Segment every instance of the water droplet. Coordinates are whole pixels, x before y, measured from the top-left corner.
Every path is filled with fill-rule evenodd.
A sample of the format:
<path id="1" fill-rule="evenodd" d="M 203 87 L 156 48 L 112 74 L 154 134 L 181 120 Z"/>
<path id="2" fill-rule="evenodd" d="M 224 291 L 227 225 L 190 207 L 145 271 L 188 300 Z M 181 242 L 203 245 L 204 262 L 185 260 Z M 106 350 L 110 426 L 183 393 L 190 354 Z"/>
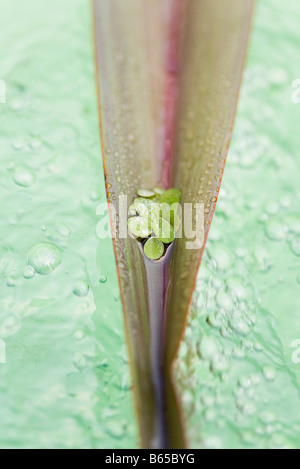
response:
<path id="1" fill-rule="evenodd" d="M 60 235 L 64 237 L 68 237 L 70 234 L 70 230 L 68 226 L 63 223 L 62 223 L 57 226 L 57 230 Z"/>
<path id="2" fill-rule="evenodd" d="M 265 424 L 269 424 L 274 422 L 276 421 L 276 417 L 275 416 L 272 412 L 268 411 L 265 411 L 260 414 L 260 418 L 261 422 Z"/>
<path id="3" fill-rule="evenodd" d="M 38 140 L 32 140 L 30 143 L 30 147 L 34 150 L 36 150 L 41 147 L 41 142 Z"/>
<path id="4" fill-rule="evenodd" d="M 294 238 L 291 243 L 291 248 L 292 252 L 298 256 L 300 256 L 300 236 L 295 238 Z"/>
<path id="5" fill-rule="evenodd" d="M 221 374 L 228 371 L 230 368 L 230 364 L 228 360 L 224 355 L 220 354 L 218 354 L 213 358 L 211 366 L 213 372 L 217 374 Z"/>
<path id="6" fill-rule="evenodd" d="M 84 336 L 84 334 L 82 330 L 77 330 L 76 332 L 75 330 L 74 336 L 75 340 L 82 340 L 82 339 Z"/>
<path id="7" fill-rule="evenodd" d="M 89 286 L 87 283 L 87 282 L 81 280 L 77 282 L 73 290 L 73 292 L 76 296 L 81 297 L 83 297 L 87 295 L 89 291 Z"/>
<path id="8" fill-rule="evenodd" d="M 25 279 L 29 279 L 33 278 L 35 274 L 35 271 L 32 267 L 28 265 L 29 266 L 26 266 L 23 272 L 23 276 Z"/>
<path id="9" fill-rule="evenodd" d="M 86 361 L 85 357 L 81 354 L 80 353 L 76 353 L 74 359 L 73 363 L 79 370 L 84 368 L 86 365 Z"/>
<path id="10" fill-rule="evenodd" d="M 257 410 L 253 402 L 249 401 L 248 401 L 244 403 L 242 410 L 243 414 L 248 415 L 253 415 L 256 411 Z"/>
<path id="11" fill-rule="evenodd" d="M 269 77 L 270 81 L 273 85 L 279 86 L 287 82 L 288 78 L 288 74 L 287 74 L 286 70 L 278 68 L 279 69 L 274 69 L 269 73 Z"/>
<path id="12" fill-rule="evenodd" d="M 244 286 L 242 283 L 241 279 L 237 277 L 232 277 L 227 280 L 227 284 L 230 289 L 234 294 L 239 300 L 243 300 L 245 299 L 247 294 Z"/>
<path id="13" fill-rule="evenodd" d="M 286 222 L 290 232 L 292 233 L 299 234 L 300 236 L 300 216 L 296 214 L 291 214 L 286 217 Z"/>
<path id="14" fill-rule="evenodd" d="M 117 439 L 121 438 L 124 434 L 125 429 L 120 424 L 119 422 L 110 422 L 106 423 L 106 431 L 113 437 Z"/>
<path id="15" fill-rule="evenodd" d="M 278 433 L 278 434 L 273 435 L 270 443 L 271 447 L 273 447 L 280 448 L 285 446 L 286 444 L 286 439 L 284 435 Z"/>
<path id="16" fill-rule="evenodd" d="M 285 239 L 287 234 L 287 226 L 283 224 L 280 220 L 275 219 L 272 219 L 268 220 L 265 226 L 266 235 L 267 235 L 269 239 L 277 241 L 280 241 Z"/>
<path id="17" fill-rule="evenodd" d="M 256 443 L 256 438 L 257 440 L 255 433 L 254 433 L 251 431 L 247 430 L 243 432 L 242 435 L 243 442 L 250 445 L 255 445 Z"/>
<path id="18" fill-rule="evenodd" d="M 259 374 L 253 374 L 252 373 L 251 378 L 252 385 L 256 387 L 259 386 L 260 382 L 260 378 Z"/>
<path id="19" fill-rule="evenodd" d="M 203 336 L 200 341 L 198 345 L 198 350 L 199 356 L 205 359 L 213 359 L 213 357 L 217 355 L 219 351 L 219 346 L 216 340 L 212 337 L 207 336 Z"/>
<path id="20" fill-rule="evenodd" d="M 272 265 L 268 251 L 262 246 L 258 245 L 255 249 L 255 257 L 257 261 L 258 265 L 260 271 L 265 272 L 269 270 L 272 266 Z"/>
<path id="21" fill-rule="evenodd" d="M 205 448 L 210 449 L 222 449 L 222 443 L 220 438 L 215 436 L 208 436 L 203 439 L 203 444 Z"/>
<path id="22" fill-rule="evenodd" d="M 99 280 L 101 284 L 102 283 L 103 284 L 107 282 L 107 277 L 104 275 L 102 275 Z"/>
<path id="23" fill-rule="evenodd" d="M 112 292 L 115 300 L 117 303 L 120 299 L 120 292 L 118 288 L 114 288 Z"/>
<path id="24" fill-rule="evenodd" d="M 7 277 L 6 284 L 8 287 L 14 287 L 15 285 L 15 280 L 11 277 L 9 277 L 8 279 Z"/>
<path id="25" fill-rule="evenodd" d="M 277 377 L 277 373 L 276 369 L 271 366 L 265 366 L 263 370 L 263 374 L 265 379 L 270 382 L 271 382 L 275 381 Z"/>
<path id="26" fill-rule="evenodd" d="M 234 306 L 233 307 L 233 303 L 232 299 L 229 294 L 224 291 L 225 290 L 220 290 L 218 294 L 217 295 L 217 305 L 221 308 L 223 308 L 228 311 L 232 310 Z"/>
<path id="27" fill-rule="evenodd" d="M 100 200 L 101 196 L 101 193 L 100 192 L 96 190 L 92 190 L 89 195 L 90 200 L 92 201 L 96 201 Z"/>
<path id="28" fill-rule="evenodd" d="M 241 316 L 239 312 L 236 312 L 232 317 L 229 322 L 229 326 L 238 334 L 243 336 L 247 336 L 250 332 L 250 328 L 248 324 L 245 319 Z"/>
<path id="29" fill-rule="evenodd" d="M 231 267 L 233 259 L 233 256 L 230 250 L 225 246 L 224 246 L 219 245 L 210 250 L 210 252 L 211 258 L 215 259 L 218 268 L 222 270 L 227 270 Z"/>
<path id="30" fill-rule="evenodd" d="M 13 109 L 15 111 L 20 111 L 18 110 L 22 109 L 22 102 L 18 100 L 13 100 L 11 104 L 11 109 Z"/>
<path id="31" fill-rule="evenodd" d="M 4 320 L 2 328 L 0 325 L 0 333 L 1 337 L 6 337 L 14 335 L 20 328 L 21 326 L 21 322 L 17 317 L 13 316 L 9 316 Z"/>
<path id="32" fill-rule="evenodd" d="M 20 140 L 15 140 L 17 141 L 13 142 L 12 147 L 16 150 L 18 151 L 22 149 L 23 145 L 23 142 Z"/>
<path id="33" fill-rule="evenodd" d="M 224 321 L 223 317 L 220 313 L 216 311 L 216 312 L 210 314 L 207 320 L 208 323 L 213 327 L 217 329 L 220 329 L 222 326 Z"/>
<path id="34" fill-rule="evenodd" d="M 241 387 L 246 389 L 247 388 L 251 387 L 252 383 L 251 378 L 247 377 L 242 377 L 239 379 L 239 383 Z"/>
<path id="35" fill-rule="evenodd" d="M 19 166 L 15 168 L 14 173 L 13 179 L 16 184 L 23 187 L 28 187 L 32 185 L 35 181 L 35 176 L 33 172 L 28 168 L 24 166 Z"/>
<path id="36" fill-rule="evenodd" d="M 210 408 L 205 411 L 205 415 L 204 416 L 206 421 L 211 422 L 215 421 L 217 416 L 217 414 L 215 410 L 216 409 Z"/>
<path id="37" fill-rule="evenodd" d="M 271 215 L 275 215 L 278 211 L 279 207 L 278 203 L 274 202 L 269 202 L 266 206 L 266 212 Z"/>
<path id="38" fill-rule="evenodd" d="M 26 258 L 27 264 L 33 268 L 35 272 L 41 275 L 48 275 L 52 273 L 60 264 L 62 259 L 62 253 L 58 247 L 52 244 L 48 243 L 40 243 L 31 248 L 28 253 Z"/>

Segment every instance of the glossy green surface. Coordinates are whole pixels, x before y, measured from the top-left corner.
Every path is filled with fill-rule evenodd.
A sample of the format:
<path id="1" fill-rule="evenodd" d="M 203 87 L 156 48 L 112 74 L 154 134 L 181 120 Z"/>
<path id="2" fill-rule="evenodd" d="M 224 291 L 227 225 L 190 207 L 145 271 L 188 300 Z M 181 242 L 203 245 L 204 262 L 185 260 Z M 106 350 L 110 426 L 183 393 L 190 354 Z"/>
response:
<path id="1" fill-rule="evenodd" d="M 1 165 L 0 184 L 1 206 L 0 228 L 1 236 L 0 263 L 0 448 L 116 448 L 137 446 L 137 432 L 133 410 L 122 314 L 111 239 L 99 240 L 95 233 L 98 221 L 97 206 L 106 199 L 100 150 L 89 3 L 83 0 L 55 0 L 50 3 L 45 0 L 0 0 L 1 79 L 5 80 L 7 89 L 6 104 L 0 104 L 0 143 Z"/>

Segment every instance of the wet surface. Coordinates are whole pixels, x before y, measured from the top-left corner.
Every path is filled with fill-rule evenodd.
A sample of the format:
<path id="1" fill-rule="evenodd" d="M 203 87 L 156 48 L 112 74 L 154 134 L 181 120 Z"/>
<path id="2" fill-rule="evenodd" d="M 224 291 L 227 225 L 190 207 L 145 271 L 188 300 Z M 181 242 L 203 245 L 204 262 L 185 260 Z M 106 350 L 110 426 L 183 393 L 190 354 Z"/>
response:
<path id="1" fill-rule="evenodd" d="M 128 448 L 137 446 L 137 429 L 133 410 L 122 314 L 111 241 L 96 238 L 97 206 L 106 200 L 98 135 L 97 106 L 94 79 L 90 11 L 85 0 L 65 0 L 63 9 L 60 1 L 33 0 L 8 2 L 1 0 L 1 48 L 4 52 L 0 73 L 7 86 L 6 104 L 0 104 L 1 197 L 0 302 L 0 447 L 8 448 Z M 191 315 L 177 365 L 177 375 L 182 395 L 191 447 L 219 448 L 278 447 L 300 448 L 300 422 L 298 414 L 300 390 L 300 326 L 299 313 L 300 263 L 299 121 L 300 105 L 292 102 L 292 82 L 300 77 L 298 62 L 298 30 L 300 11 L 297 0 L 260 0 L 258 7 L 235 131 L 216 214 L 197 284 Z"/>
<path id="2" fill-rule="evenodd" d="M 299 40 L 298 25 L 300 9 L 296 1 L 285 2 L 264 0 L 257 7 L 254 29 L 234 134 L 216 213 L 199 276 L 190 319 L 177 364 L 177 374 L 180 384 L 191 448 L 300 448 L 300 418 L 296 410 L 300 403 L 300 370 L 299 267 L 300 201 L 299 180 L 300 158 L 299 133 L 296 129 L 300 116 L 300 105 L 292 102 L 292 83 L 300 76 L 297 61 Z"/>
<path id="3" fill-rule="evenodd" d="M 0 289 L 0 448 L 116 448 L 137 446 L 137 434 L 130 387 L 129 368 L 125 344 L 123 321 L 111 239 L 99 240 L 95 230 L 100 219 L 96 208 L 106 200 L 99 140 L 90 15 L 89 4 L 83 0 L 68 0 L 49 3 L 42 0 L 17 1 L 11 2 L 1 1 L 1 78 L 5 80 L 7 89 L 6 104 L 0 104 L 0 148 L 2 168 L 0 179 L 1 208 Z"/>

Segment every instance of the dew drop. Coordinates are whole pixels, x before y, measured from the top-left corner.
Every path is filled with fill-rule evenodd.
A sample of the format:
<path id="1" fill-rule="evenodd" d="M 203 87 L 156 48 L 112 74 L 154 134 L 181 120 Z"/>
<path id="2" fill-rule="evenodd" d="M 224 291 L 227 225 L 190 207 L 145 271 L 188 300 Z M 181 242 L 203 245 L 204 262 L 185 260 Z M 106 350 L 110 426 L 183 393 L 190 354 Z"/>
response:
<path id="1" fill-rule="evenodd" d="M 8 287 L 14 287 L 15 285 L 15 280 L 11 277 L 9 277 L 8 279 L 7 277 L 6 284 Z"/>
<path id="2" fill-rule="evenodd" d="M 36 150 L 41 147 L 41 142 L 38 140 L 32 140 L 30 143 L 30 147 L 34 150 Z"/>
<path id="3" fill-rule="evenodd" d="M 256 408 L 254 404 L 254 403 L 249 401 L 245 403 L 242 410 L 243 414 L 248 415 L 252 415 L 256 412 Z"/>
<path id="4" fill-rule="evenodd" d="M 103 284 L 107 282 L 107 277 L 104 275 L 102 275 L 99 280 L 101 284 L 102 283 Z"/>
<path id="5" fill-rule="evenodd" d="M 272 412 L 268 411 L 265 411 L 261 413 L 259 419 L 260 417 L 260 421 L 265 424 L 270 424 L 275 422 L 276 421 L 276 417 L 275 416 Z"/>
<path id="6" fill-rule="evenodd" d="M 205 415 L 204 416 L 206 421 L 209 422 L 214 422 L 212 421 L 216 420 L 217 415 L 215 409 L 210 408 L 205 411 Z"/>
<path id="7" fill-rule="evenodd" d="M 77 281 L 75 286 L 73 290 L 73 292 L 76 296 L 80 297 L 84 297 L 88 294 L 89 290 L 89 286 L 87 283 L 87 282 L 80 280 L 81 281 Z"/>
<path id="8" fill-rule="evenodd" d="M 291 233 L 300 234 L 300 216 L 296 214 L 292 214 L 288 216 L 287 215 L 286 221 L 288 228 Z"/>
<path id="9" fill-rule="evenodd" d="M 26 266 L 23 272 L 23 276 L 25 279 L 29 279 L 33 278 L 35 274 L 35 270 L 32 268 L 34 267 L 32 267 L 28 265 L 29 266 Z"/>
<path id="10" fill-rule="evenodd" d="M 60 264 L 62 259 L 62 253 L 58 247 L 50 243 L 41 243 L 32 247 L 27 254 L 26 260 L 28 265 L 32 267 L 35 271 L 37 273 L 41 275 L 48 275 L 52 273 Z"/>
<path id="11" fill-rule="evenodd" d="M 19 166 L 15 168 L 13 178 L 14 182 L 18 185 L 22 187 L 28 187 L 32 185 L 35 181 L 35 176 L 33 172 L 24 166 Z"/>
<path id="12" fill-rule="evenodd" d="M 230 364 L 228 360 L 224 355 L 220 354 L 218 354 L 213 358 L 211 366 L 212 367 L 212 371 L 217 374 L 221 374 L 230 370 Z"/>
<path id="13" fill-rule="evenodd" d="M 114 288 L 112 292 L 115 302 L 116 301 L 117 303 L 120 299 L 120 292 L 118 288 Z"/>
<path id="14" fill-rule="evenodd" d="M 18 140 L 16 140 L 12 145 L 13 148 L 18 151 L 22 149 L 23 145 L 22 141 Z"/>
<path id="15" fill-rule="evenodd" d="M 215 313 L 211 313 L 208 318 L 207 321 L 211 326 L 217 329 L 219 329 L 222 327 L 223 323 L 223 319 L 222 315 L 218 312 L 213 312 Z"/>
<path id="16" fill-rule="evenodd" d="M 212 258 L 216 259 L 217 267 L 222 270 L 227 270 L 231 267 L 233 260 L 233 256 L 231 252 L 227 247 L 223 245 L 223 246 L 219 245 L 212 249 L 210 253 Z"/>
<path id="17" fill-rule="evenodd" d="M 275 381 L 277 377 L 277 373 L 276 369 L 271 366 L 265 366 L 263 370 L 263 374 L 265 379 L 270 382 L 271 382 Z"/>
<path id="18" fill-rule="evenodd" d="M 101 193 L 100 192 L 96 190 L 92 190 L 89 195 L 90 200 L 92 201 L 96 201 L 100 200 L 101 196 Z"/>
<path id="19" fill-rule="evenodd" d="M 220 290 L 218 294 L 217 295 L 217 304 L 219 307 L 229 311 L 234 307 L 232 299 L 229 294 L 227 294 L 224 290 Z"/>
<path id="20" fill-rule="evenodd" d="M 78 330 L 76 331 L 75 331 L 74 335 L 74 339 L 78 341 L 82 340 L 84 336 L 84 334 L 82 330 Z"/>
<path id="21" fill-rule="evenodd" d="M 62 223 L 58 225 L 57 228 L 58 233 L 62 235 L 60 236 L 67 237 L 70 235 L 70 230 L 68 226 Z"/>
<path id="22" fill-rule="evenodd" d="M 207 336 L 203 336 L 199 343 L 198 348 L 198 350 L 199 356 L 205 359 L 213 359 L 213 357 L 217 355 L 219 350 L 218 344 L 214 338 L 212 337 Z"/>
<path id="23" fill-rule="evenodd" d="M 278 86 L 282 85 L 287 82 L 288 78 L 288 76 L 287 72 L 283 69 L 277 68 L 279 69 L 274 69 L 270 71 L 269 77 L 270 81 L 273 85 Z"/>
<path id="24" fill-rule="evenodd" d="M 13 109 L 15 111 L 20 111 L 18 110 L 22 109 L 22 102 L 17 100 L 14 100 L 11 104 L 11 109 Z"/>
<path id="25" fill-rule="evenodd" d="M 241 280 L 237 277 L 230 277 L 232 278 L 228 279 L 227 284 L 231 290 L 237 298 L 237 299 L 241 300 L 245 300 L 245 299 L 247 295 L 246 290 Z"/>
<path id="26" fill-rule="evenodd" d="M 247 388 L 251 387 L 252 383 L 251 378 L 247 377 L 241 377 L 239 380 L 239 385 L 243 388 L 247 389 Z"/>
<path id="27" fill-rule="evenodd" d="M 295 238 L 294 238 L 291 243 L 291 249 L 294 254 L 298 256 L 300 256 L 300 236 Z"/>
<path id="28" fill-rule="evenodd" d="M 81 353 L 76 353 L 74 359 L 73 363 L 79 370 L 84 368 L 86 365 L 86 360 L 84 356 L 85 355 L 79 354 Z"/>
<path id="29" fill-rule="evenodd" d="M 250 332 L 250 328 L 248 324 L 244 318 L 238 313 L 235 313 L 230 320 L 229 324 L 232 329 L 238 334 L 243 336 L 247 336 Z"/>
<path id="30" fill-rule="evenodd" d="M 269 219 L 271 220 L 268 220 L 265 227 L 266 234 L 270 240 L 280 241 L 285 239 L 287 234 L 287 227 L 278 220 L 273 219 Z"/>

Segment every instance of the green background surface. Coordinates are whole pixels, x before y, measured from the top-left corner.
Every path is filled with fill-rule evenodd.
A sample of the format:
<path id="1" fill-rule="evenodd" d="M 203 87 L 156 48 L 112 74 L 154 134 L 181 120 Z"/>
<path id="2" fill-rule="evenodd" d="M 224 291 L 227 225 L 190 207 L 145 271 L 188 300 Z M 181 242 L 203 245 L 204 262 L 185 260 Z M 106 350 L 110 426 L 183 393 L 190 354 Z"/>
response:
<path id="1" fill-rule="evenodd" d="M 0 36 L 1 52 L 0 75 L 7 87 L 6 104 L 0 104 L 1 203 L 0 234 L 0 448 L 135 448 L 139 444 L 133 408 L 122 314 L 111 239 L 99 240 L 95 230 L 100 218 L 99 205 L 106 201 L 99 138 L 94 71 L 90 4 L 84 0 L 42 0 L 0 0 Z M 217 209 L 203 263 L 199 275 L 189 323 L 176 366 L 176 373 L 182 398 L 191 448 L 300 448 L 300 307 L 300 210 L 300 136 L 299 129 L 300 105 L 292 102 L 292 82 L 300 77 L 299 46 L 300 5 L 298 0 L 260 0 L 257 5 L 254 26 L 234 134 Z M 36 266 L 37 273 L 26 266 L 26 262 Z"/>

